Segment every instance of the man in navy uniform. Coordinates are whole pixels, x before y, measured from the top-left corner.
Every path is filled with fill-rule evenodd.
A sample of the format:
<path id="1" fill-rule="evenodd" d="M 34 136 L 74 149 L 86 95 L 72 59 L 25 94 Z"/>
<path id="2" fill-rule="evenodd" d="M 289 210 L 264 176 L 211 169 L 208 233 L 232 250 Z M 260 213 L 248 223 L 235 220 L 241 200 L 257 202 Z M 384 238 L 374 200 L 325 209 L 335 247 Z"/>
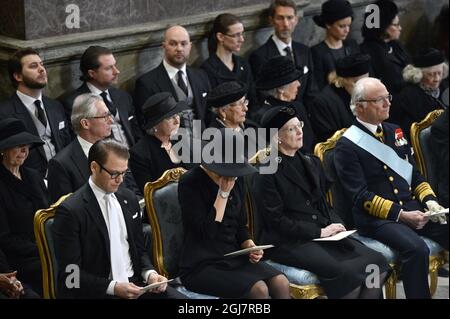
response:
<path id="1" fill-rule="evenodd" d="M 356 117 L 354 124 L 349 128 L 338 142 L 335 151 L 335 164 L 337 173 L 346 192 L 353 201 L 353 215 L 356 227 L 361 234 L 382 242 L 398 252 L 402 267 L 402 274 L 406 298 L 431 298 L 428 283 L 429 249 L 420 236 L 425 236 L 435 241 L 448 250 L 449 242 L 448 226 L 444 217 L 429 217 L 426 211 L 435 212 L 443 209 L 437 202 L 435 194 L 429 185 L 416 169 L 410 146 L 405 138 L 399 126 L 384 122 L 389 116 L 391 96 L 384 85 L 376 78 L 367 78 L 357 81 L 352 95 L 351 108 Z"/>

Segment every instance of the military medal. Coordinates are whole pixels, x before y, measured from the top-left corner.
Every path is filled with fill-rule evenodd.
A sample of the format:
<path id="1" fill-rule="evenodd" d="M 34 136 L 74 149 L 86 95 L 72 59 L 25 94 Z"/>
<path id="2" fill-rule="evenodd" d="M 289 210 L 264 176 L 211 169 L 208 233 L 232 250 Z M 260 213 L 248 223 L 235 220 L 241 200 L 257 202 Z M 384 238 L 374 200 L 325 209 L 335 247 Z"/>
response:
<path id="1" fill-rule="evenodd" d="M 401 128 L 397 128 L 395 132 L 395 145 L 398 147 L 400 147 L 408 144 L 407 140 L 404 137 L 404 136 L 403 132 Z"/>

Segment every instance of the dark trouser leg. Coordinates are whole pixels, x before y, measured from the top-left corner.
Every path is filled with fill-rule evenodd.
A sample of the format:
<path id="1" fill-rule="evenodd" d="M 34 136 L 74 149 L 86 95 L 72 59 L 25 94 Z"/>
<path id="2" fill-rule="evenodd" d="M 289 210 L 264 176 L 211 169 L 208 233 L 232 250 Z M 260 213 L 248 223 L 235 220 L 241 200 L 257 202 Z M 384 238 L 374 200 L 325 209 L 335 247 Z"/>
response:
<path id="1" fill-rule="evenodd" d="M 444 248 L 449 251 L 449 224 L 442 224 L 429 221 L 422 230 L 417 230 L 417 232 L 420 236 L 424 236 L 438 243 Z"/>
<path id="2" fill-rule="evenodd" d="M 425 243 L 415 231 L 406 225 L 398 223 L 387 223 L 375 230 L 370 236 L 379 241 L 384 243 L 398 252 L 402 266 L 401 270 L 406 298 L 431 298 L 428 284 L 429 250 Z"/>
<path id="3" fill-rule="evenodd" d="M 179 292 L 174 288 L 170 286 L 167 286 L 167 288 L 165 292 L 156 294 L 157 293 L 146 293 L 142 295 L 139 299 L 189 299 L 185 295 Z"/>

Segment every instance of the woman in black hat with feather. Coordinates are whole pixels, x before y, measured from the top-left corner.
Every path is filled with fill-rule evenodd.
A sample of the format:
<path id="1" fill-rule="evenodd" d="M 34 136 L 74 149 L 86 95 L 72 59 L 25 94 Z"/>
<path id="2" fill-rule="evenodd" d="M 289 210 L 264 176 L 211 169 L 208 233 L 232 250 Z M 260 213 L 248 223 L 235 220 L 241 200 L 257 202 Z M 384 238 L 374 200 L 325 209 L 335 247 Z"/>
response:
<path id="1" fill-rule="evenodd" d="M 350 108 L 350 104 L 351 96 L 355 83 L 360 79 L 368 76 L 370 65 L 370 56 L 359 53 L 357 53 L 337 60 L 336 65 L 336 70 L 330 74 L 330 84 L 324 87 L 320 94 L 317 95 L 313 102 L 313 107 L 311 110 L 311 120 L 318 142 L 326 141 L 330 137 L 338 130 L 351 126 L 355 118 Z"/>
<path id="2" fill-rule="evenodd" d="M 23 122 L 16 119 L 2 119 L 0 125 L 0 248 L 5 254 L 11 267 L 17 270 L 20 277 L 26 282 L 30 284 L 37 293 L 42 294 L 42 283 L 41 266 L 33 227 L 34 215 L 38 209 L 49 208 L 49 196 L 45 184 L 38 171 L 22 166 L 28 156 L 29 150 L 44 143 L 39 137 L 28 133 Z"/>
<path id="3" fill-rule="evenodd" d="M 142 108 L 145 124 L 146 135 L 140 139 L 138 143 L 131 148 L 130 153 L 129 165 L 139 189 L 143 193 L 145 183 L 157 180 L 166 170 L 178 167 L 185 167 L 185 165 L 173 150 L 171 145 L 176 142 L 170 139 L 177 133 L 180 126 L 180 118 L 179 114 L 184 110 L 188 109 L 187 105 L 184 101 L 176 102 L 171 93 L 165 92 L 160 92 L 147 99 Z"/>
<path id="4" fill-rule="evenodd" d="M 274 107 L 283 106 L 294 108 L 299 117 L 304 123 L 304 130 L 307 134 L 304 143 L 303 152 L 313 153 L 316 139 L 315 138 L 308 111 L 304 105 L 296 100 L 296 97 L 300 88 L 303 74 L 302 70 L 296 68 L 292 60 L 284 56 L 278 56 L 271 59 L 263 65 L 259 74 L 256 84 L 258 90 L 264 100 L 263 105 L 258 108 L 256 113 L 259 124 L 263 116 L 267 111 Z"/>
<path id="5" fill-rule="evenodd" d="M 345 0 L 329 0 L 322 4 L 321 14 L 313 17 L 314 22 L 320 27 L 325 29 L 326 33 L 324 40 L 311 48 L 313 59 L 315 76 L 319 89 L 321 89 L 330 83 L 328 77 L 331 72 L 335 70 L 335 62 L 339 59 L 349 55 L 354 54 L 359 52 L 359 47 L 356 41 L 348 38 L 348 36 L 353 19 L 353 10 L 350 3 Z"/>
<path id="6" fill-rule="evenodd" d="M 225 298 L 289 298 L 289 283 L 286 277 L 270 266 L 260 261 L 263 255 L 263 250 L 259 250 L 233 257 L 224 256 L 234 251 L 255 246 L 248 232 L 243 177 L 255 173 L 256 169 L 249 165 L 244 156 L 244 150 L 238 145 L 243 145 L 243 137 L 230 128 L 216 129 L 214 137 L 208 144 L 205 140 L 202 152 L 202 166 L 191 169 L 181 177 L 178 188 L 179 201 L 182 211 L 184 230 L 184 246 L 180 263 L 180 275 L 182 283 L 189 290 L 200 293 Z M 210 159 L 207 155 L 214 155 Z"/>
<path id="7" fill-rule="evenodd" d="M 405 84 L 402 75 L 402 71 L 411 60 L 410 56 L 405 49 L 399 40 L 402 28 L 399 19 L 397 6 L 392 0 L 379 0 L 374 3 L 379 9 L 379 26 L 367 25 L 374 20 L 372 15 L 376 13 L 368 11 L 365 15 L 362 28 L 362 34 L 364 41 L 360 46 L 361 52 L 370 55 L 371 59 L 371 69 L 370 76 L 380 79 L 392 95 L 398 94 Z"/>
<path id="8" fill-rule="evenodd" d="M 319 238 L 326 238 L 346 230 L 340 217 L 328 206 L 325 195 L 329 186 L 319 159 L 315 156 L 303 154 L 298 150 L 302 148 L 304 133 L 302 129 L 303 124 L 292 109 L 284 107 L 277 107 L 268 111 L 263 118 L 263 126 L 267 129 L 277 129 L 277 133 L 271 137 L 272 147 L 271 152 L 278 152 L 278 170 L 272 174 L 261 174 L 256 177 L 254 194 L 262 224 L 259 240 L 263 243 L 269 243 L 276 246 L 265 253 L 269 259 L 279 263 L 307 270 L 316 274 L 328 298 L 379 298 L 382 293 L 381 289 L 389 268 L 385 258 L 381 254 L 366 247 L 358 241 L 348 237 L 337 241 L 313 241 Z M 377 266 L 378 271 L 372 279 L 379 283 L 378 287 L 368 288 L 366 282 L 368 265 Z"/>

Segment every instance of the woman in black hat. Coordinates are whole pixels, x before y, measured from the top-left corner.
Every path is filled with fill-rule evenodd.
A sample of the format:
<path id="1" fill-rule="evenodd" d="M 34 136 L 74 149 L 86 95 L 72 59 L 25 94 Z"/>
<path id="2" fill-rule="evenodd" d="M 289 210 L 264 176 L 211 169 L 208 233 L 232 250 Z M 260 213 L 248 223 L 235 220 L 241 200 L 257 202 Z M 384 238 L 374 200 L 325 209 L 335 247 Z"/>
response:
<path id="1" fill-rule="evenodd" d="M 178 188 L 179 201 L 183 215 L 184 235 L 184 246 L 180 264 L 180 274 L 182 283 L 191 291 L 226 298 L 289 298 L 289 283 L 286 277 L 272 267 L 260 261 L 264 251 L 260 250 L 233 257 L 223 256 L 234 251 L 255 246 L 254 242 L 250 238 L 247 226 L 247 216 L 245 205 L 244 187 L 242 177 L 257 172 L 254 168 L 247 162 L 239 145 L 243 143 L 241 134 L 237 134 L 231 129 L 218 129 L 212 141 L 204 145 L 202 153 L 202 165 L 191 170 L 181 177 Z M 214 159 L 205 157 L 212 152 L 207 150 L 212 150 Z"/>
<path id="2" fill-rule="evenodd" d="M 5 253 L 11 267 L 17 270 L 21 278 L 32 286 L 33 290 L 42 294 L 42 281 L 40 261 L 33 228 L 34 215 L 37 210 L 49 207 L 49 197 L 45 184 L 38 171 L 22 166 L 28 156 L 29 150 L 44 143 L 39 137 L 28 133 L 23 122 L 16 119 L 2 119 L 0 125 L 0 248 Z"/>
<path id="3" fill-rule="evenodd" d="M 313 102 L 313 106 L 311 109 L 311 120 L 318 142 L 326 141 L 330 137 L 339 129 L 350 127 L 354 120 L 354 116 L 350 108 L 350 100 L 354 85 L 360 78 L 368 77 L 370 65 L 370 56 L 358 53 L 351 55 L 337 60 L 336 65 L 336 70 L 330 74 L 330 79 L 331 83 L 324 88 L 316 97 Z"/>
<path id="4" fill-rule="evenodd" d="M 243 83 L 247 86 L 249 103 L 251 108 L 256 102 L 256 95 L 254 85 L 254 79 L 249 65 L 244 59 L 237 55 L 239 53 L 244 42 L 244 27 L 241 20 L 234 14 L 224 13 L 217 16 L 214 21 L 208 40 L 209 58 L 200 66 L 207 73 L 212 89 L 223 82 L 238 81 Z"/>
<path id="5" fill-rule="evenodd" d="M 313 239 L 329 237 L 346 230 L 341 219 L 328 205 L 326 200 L 327 182 L 320 161 L 317 157 L 302 154 L 299 150 L 303 144 L 303 124 L 296 115 L 294 110 L 284 107 L 276 107 L 267 112 L 263 119 L 264 127 L 279 130 L 272 138 L 272 152 L 278 152 L 278 170 L 273 174 L 258 175 L 255 181 L 255 199 L 263 226 L 260 231 L 262 243 L 272 243 L 275 247 L 266 251 L 266 256 L 275 262 L 308 270 L 316 274 L 328 298 L 379 298 L 382 292 L 381 288 L 389 268 L 385 258 L 380 254 L 364 246 L 357 241 L 348 237 L 337 241 L 313 241 Z M 370 289 L 366 286 L 366 278 L 369 274 L 365 271 L 368 265 L 377 265 L 379 272 L 378 287 Z"/>
<path id="6" fill-rule="evenodd" d="M 402 71 L 410 62 L 411 58 L 399 40 L 402 29 L 398 15 L 398 7 L 392 0 L 379 0 L 374 3 L 379 9 L 379 27 L 371 25 L 374 21 L 374 12 L 370 11 L 365 14 L 362 30 L 363 42 L 360 46 L 361 52 L 371 55 L 371 76 L 380 79 L 387 88 L 390 93 L 394 95 L 400 92 L 400 91 L 405 84 L 402 77 Z"/>
<path id="7" fill-rule="evenodd" d="M 427 48 L 419 51 L 418 55 L 413 60 L 413 64 L 407 65 L 403 71 L 403 78 L 408 83 L 398 95 L 394 97 L 391 109 L 391 122 L 399 124 L 409 140 L 410 128 L 412 123 L 419 122 L 425 118 L 428 113 L 434 110 L 447 108 L 442 100 L 442 94 L 448 86 L 448 81 L 444 81 L 448 76 L 448 65 L 444 60 L 444 56 L 439 50 L 432 48 Z"/>
<path id="8" fill-rule="evenodd" d="M 140 139 L 138 143 L 131 148 L 130 153 L 129 165 L 139 189 L 143 193 L 145 183 L 157 180 L 166 170 L 178 167 L 185 167 L 185 165 L 173 150 L 171 138 L 177 133 L 180 126 L 180 118 L 179 113 L 189 108 L 184 101 L 176 102 L 172 95 L 166 92 L 162 92 L 154 95 L 147 99 L 142 108 L 145 122 L 146 135 Z"/>
<path id="9" fill-rule="evenodd" d="M 335 64 L 336 60 L 355 53 L 359 52 L 359 46 L 355 40 L 347 38 L 353 19 L 353 12 L 350 2 L 343 0 L 330 0 L 323 3 L 321 14 L 313 17 L 314 22 L 320 27 L 325 28 L 326 32 L 325 39 L 321 42 L 311 48 L 313 58 L 315 78 L 320 90 L 329 83 L 328 77 L 331 72 L 335 70 Z"/>
<path id="10" fill-rule="evenodd" d="M 304 130 L 308 133 L 304 143 L 303 151 L 312 153 L 315 145 L 315 136 L 309 118 L 308 112 L 304 105 L 296 100 L 297 94 L 301 85 L 301 79 L 303 75 L 303 71 L 296 68 L 292 60 L 284 56 L 278 56 L 271 59 L 266 63 L 262 67 L 257 80 L 256 85 L 259 92 L 264 99 L 263 105 L 258 108 L 255 119 L 260 123 L 262 116 L 270 109 L 277 106 L 285 106 L 294 108 L 299 116 L 304 121 Z"/>

